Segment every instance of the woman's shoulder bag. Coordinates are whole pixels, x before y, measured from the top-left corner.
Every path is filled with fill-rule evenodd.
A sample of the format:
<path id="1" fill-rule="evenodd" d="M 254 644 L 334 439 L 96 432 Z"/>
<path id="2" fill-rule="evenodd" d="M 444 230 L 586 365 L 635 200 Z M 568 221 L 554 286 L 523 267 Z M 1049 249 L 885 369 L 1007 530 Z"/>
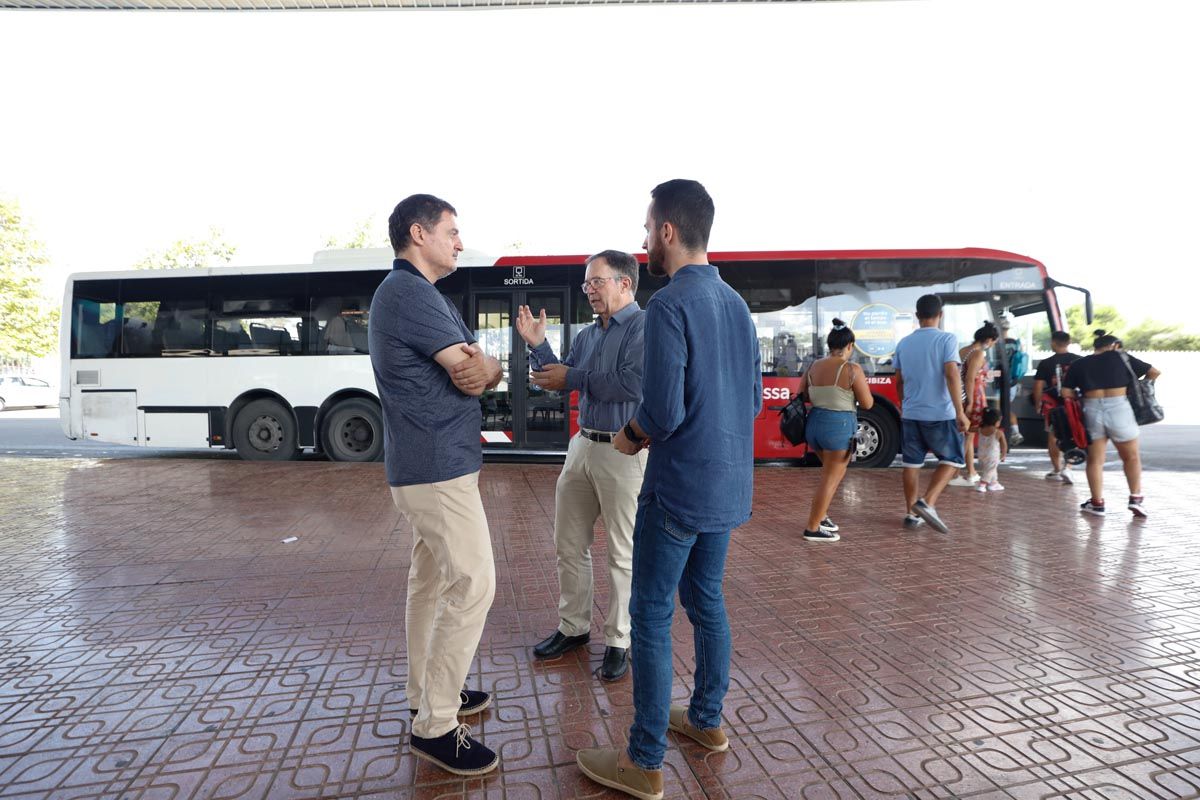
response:
<path id="1" fill-rule="evenodd" d="M 1131 382 L 1127 389 L 1127 396 L 1134 413 L 1135 420 L 1140 427 L 1164 420 L 1164 412 L 1155 395 L 1155 388 L 1152 381 L 1138 378 L 1131 365 L 1127 354 L 1122 351 L 1117 351 L 1130 374 Z"/>

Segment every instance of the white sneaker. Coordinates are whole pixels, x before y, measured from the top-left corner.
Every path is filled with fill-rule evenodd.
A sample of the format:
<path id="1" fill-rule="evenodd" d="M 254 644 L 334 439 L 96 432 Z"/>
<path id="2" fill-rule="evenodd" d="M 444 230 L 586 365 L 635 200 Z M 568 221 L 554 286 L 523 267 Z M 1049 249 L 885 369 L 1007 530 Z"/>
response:
<path id="1" fill-rule="evenodd" d="M 1045 480 L 1060 480 L 1062 475 L 1060 471 L 1056 470 L 1052 470 L 1044 475 Z"/>
<path id="2" fill-rule="evenodd" d="M 1060 475 L 1060 478 L 1063 484 L 1069 485 L 1073 485 L 1074 481 L 1072 476 L 1069 470 L 1063 470 Z"/>
<path id="3" fill-rule="evenodd" d="M 986 485 L 986 490 L 990 492 L 997 492 L 1004 491 L 1005 487 L 997 481 L 994 481 Z"/>
<path id="4" fill-rule="evenodd" d="M 969 478 L 961 476 L 957 476 L 948 483 L 949 486 L 969 488 L 975 486 L 978 481 L 978 477 L 976 477 L 974 481 Z"/>
<path id="5" fill-rule="evenodd" d="M 974 487 L 977 492 L 984 493 L 988 491 L 987 485 L 981 482 Z"/>

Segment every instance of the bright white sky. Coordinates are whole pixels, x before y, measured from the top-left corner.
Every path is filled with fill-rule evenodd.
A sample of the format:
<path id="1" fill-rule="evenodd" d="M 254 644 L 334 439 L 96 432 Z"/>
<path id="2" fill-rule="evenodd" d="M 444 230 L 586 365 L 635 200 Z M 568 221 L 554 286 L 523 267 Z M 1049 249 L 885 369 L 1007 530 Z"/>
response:
<path id="1" fill-rule="evenodd" d="M 436 193 L 457 205 L 466 246 L 498 254 L 519 241 L 525 253 L 585 253 L 609 247 L 638 249 L 649 188 L 668 177 L 692 177 L 706 183 L 718 206 L 712 249 L 985 246 L 1041 258 L 1059 280 L 1087 285 L 1134 321 L 1147 314 L 1200 331 L 1194 316 L 1200 188 L 1200 126 L 1196 111 L 1200 5 L 1193 0 L 914 0 L 816 4 L 295 13 L 3 12 L 0 16 L 0 193 L 16 197 L 56 262 L 55 291 L 66 271 L 124 267 L 179 238 L 201 236 L 215 224 L 238 249 L 236 263 L 306 263 L 330 234 L 344 235 L 370 215 L 382 222 L 398 199 L 417 191 Z"/>

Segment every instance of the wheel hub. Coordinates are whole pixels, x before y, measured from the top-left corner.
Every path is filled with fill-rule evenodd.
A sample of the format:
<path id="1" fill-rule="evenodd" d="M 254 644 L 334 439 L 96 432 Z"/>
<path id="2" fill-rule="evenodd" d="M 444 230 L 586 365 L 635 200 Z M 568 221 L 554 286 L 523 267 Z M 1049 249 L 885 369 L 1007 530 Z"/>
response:
<path id="1" fill-rule="evenodd" d="M 870 457 L 877 451 L 880 446 L 880 436 L 879 432 L 875 427 L 860 420 L 858 423 L 856 436 L 857 440 L 856 455 L 856 460 L 864 460 Z"/>
<path id="2" fill-rule="evenodd" d="M 284 438 L 284 430 L 279 421 L 273 417 L 264 415 L 257 418 L 251 423 L 248 432 L 248 439 L 253 447 L 262 452 L 272 452 L 278 449 Z"/>
<path id="3" fill-rule="evenodd" d="M 347 450 L 354 453 L 362 453 L 369 450 L 374 440 L 374 434 L 372 428 L 366 420 L 360 417 L 352 417 L 343 423 L 340 430 L 340 437 L 343 447 Z"/>

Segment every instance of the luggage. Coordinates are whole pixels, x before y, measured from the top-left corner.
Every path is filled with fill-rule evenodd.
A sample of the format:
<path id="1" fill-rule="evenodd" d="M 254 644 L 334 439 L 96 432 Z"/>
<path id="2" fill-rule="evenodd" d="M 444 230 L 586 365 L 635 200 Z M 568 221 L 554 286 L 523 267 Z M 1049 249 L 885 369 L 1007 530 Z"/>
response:
<path id="1" fill-rule="evenodd" d="M 1073 465 L 1084 463 L 1087 457 L 1087 447 L 1090 442 L 1084 422 L 1081 403 L 1074 397 L 1062 397 L 1049 411 L 1048 416 L 1052 432 L 1067 463 Z"/>

